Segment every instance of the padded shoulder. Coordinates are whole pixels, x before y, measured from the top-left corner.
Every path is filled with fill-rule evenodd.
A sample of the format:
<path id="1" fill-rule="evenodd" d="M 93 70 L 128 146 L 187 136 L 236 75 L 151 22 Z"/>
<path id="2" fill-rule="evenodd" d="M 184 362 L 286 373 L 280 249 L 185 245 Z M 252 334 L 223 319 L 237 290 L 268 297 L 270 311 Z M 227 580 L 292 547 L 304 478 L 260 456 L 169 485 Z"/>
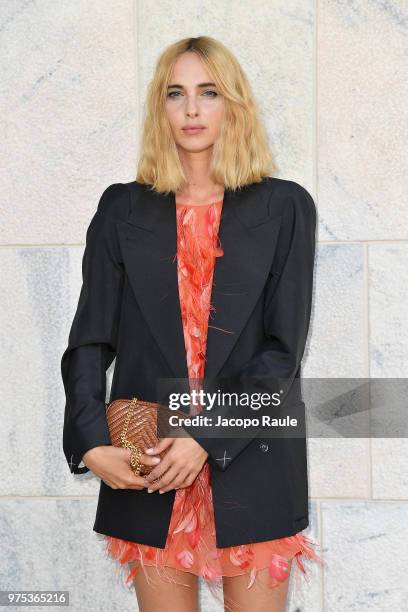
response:
<path id="1" fill-rule="evenodd" d="M 125 219 L 129 216 L 130 208 L 130 192 L 128 184 L 120 183 L 114 183 L 107 187 L 100 198 L 98 206 L 98 213 L 117 219 Z"/>

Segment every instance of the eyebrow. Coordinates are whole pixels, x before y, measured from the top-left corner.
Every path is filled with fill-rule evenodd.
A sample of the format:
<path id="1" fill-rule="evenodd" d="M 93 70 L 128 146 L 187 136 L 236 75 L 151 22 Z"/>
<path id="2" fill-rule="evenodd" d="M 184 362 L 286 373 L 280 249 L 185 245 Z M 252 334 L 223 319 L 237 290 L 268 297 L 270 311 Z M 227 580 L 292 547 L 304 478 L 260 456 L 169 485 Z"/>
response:
<path id="1" fill-rule="evenodd" d="M 216 84 L 212 82 L 209 82 L 205 83 L 200 83 L 196 86 L 199 88 L 210 87 L 216 87 Z M 168 86 L 168 89 L 175 88 L 179 89 L 183 89 L 183 86 L 179 84 L 172 84 Z"/>

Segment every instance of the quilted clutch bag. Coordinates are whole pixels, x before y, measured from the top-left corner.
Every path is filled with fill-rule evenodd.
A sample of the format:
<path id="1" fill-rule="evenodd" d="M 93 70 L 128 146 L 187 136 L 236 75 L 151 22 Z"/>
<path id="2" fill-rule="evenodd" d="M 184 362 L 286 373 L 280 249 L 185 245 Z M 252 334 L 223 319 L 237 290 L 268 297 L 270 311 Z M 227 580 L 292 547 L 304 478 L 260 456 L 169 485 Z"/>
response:
<path id="1" fill-rule="evenodd" d="M 106 406 L 106 414 L 111 440 L 113 446 L 128 448 L 132 451 L 130 461 L 131 467 L 136 475 L 148 475 L 155 466 L 146 466 L 140 462 L 140 456 L 147 448 L 154 447 L 161 439 L 160 434 L 169 430 L 169 416 L 177 415 L 179 421 L 189 415 L 179 410 L 171 410 L 167 407 L 155 402 L 144 401 L 134 397 L 130 399 L 116 399 Z M 158 455 L 161 459 L 165 456 L 167 448 Z"/>

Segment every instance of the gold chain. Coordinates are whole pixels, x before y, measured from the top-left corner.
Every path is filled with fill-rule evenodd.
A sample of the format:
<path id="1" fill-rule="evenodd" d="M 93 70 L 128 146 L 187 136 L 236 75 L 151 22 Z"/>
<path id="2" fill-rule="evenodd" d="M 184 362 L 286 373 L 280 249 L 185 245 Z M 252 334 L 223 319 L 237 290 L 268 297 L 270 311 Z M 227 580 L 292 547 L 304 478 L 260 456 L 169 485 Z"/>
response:
<path id="1" fill-rule="evenodd" d="M 126 438 L 127 431 L 129 426 L 130 420 L 134 413 L 134 406 L 136 405 L 137 399 L 136 397 L 133 397 L 128 409 L 125 420 L 124 426 L 120 435 L 121 443 L 122 447 L 127 448 L 131 450 L 130 464 L 133 471 L 135 475 L 139 476 L 143 465 L 140 460 L 141 454 L 142 456 L 142 451 L 128 440 Z"/>

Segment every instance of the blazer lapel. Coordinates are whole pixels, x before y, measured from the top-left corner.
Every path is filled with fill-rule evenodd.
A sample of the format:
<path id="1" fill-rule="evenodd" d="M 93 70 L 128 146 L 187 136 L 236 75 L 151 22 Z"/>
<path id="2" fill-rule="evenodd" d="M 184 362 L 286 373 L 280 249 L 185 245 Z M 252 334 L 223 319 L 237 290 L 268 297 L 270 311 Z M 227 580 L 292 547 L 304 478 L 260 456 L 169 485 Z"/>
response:
<path id="1" fill-rule="evenodd" d="M 230 354 L 264 287 L 276 247 L 281 217 L 272 217 L 257 205 L 258 191 L 254 188 L 245 188 L 241 191 L 225 189 L 219 228 L 219 238 L 225 255 L 215 259 L 211 302 L 215 310 L 210 314 L 208 332 L 205 371 L 204 375 L 207 379 L 216 377 Z M 132 189 L 132 210 L 128 221 L 116 221 L 125 267 L 136 299 L 153 336 L 175 377 L 187 379 L 188 375 L 177 275 L 177 225 L 175 196 L 172 191 L 167 196 L 142 187 L 142 193 Z"/>

